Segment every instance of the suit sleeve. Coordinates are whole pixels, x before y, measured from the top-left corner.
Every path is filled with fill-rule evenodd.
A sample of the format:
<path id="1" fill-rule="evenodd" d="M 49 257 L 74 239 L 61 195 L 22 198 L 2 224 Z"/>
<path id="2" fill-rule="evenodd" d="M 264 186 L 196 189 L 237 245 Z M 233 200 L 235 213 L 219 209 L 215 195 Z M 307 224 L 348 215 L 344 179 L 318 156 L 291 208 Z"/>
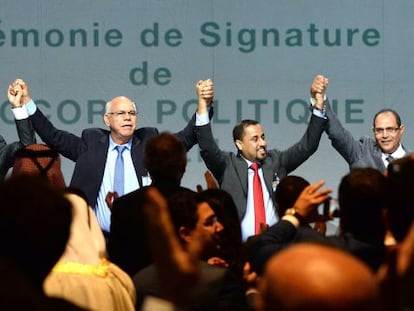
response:
<path id="1" fill-rule="evenodd" d="M 326 113 L 328 120 L 326 131 L 330 140 L 332 145 L 337 151 L 346 161 L 350 165 L 356 161 L 360 157 L 361 151 L 361 145 L 359 141 L 354 139 L 354 138 L 350 132 L 344 128 L 337 117 L 333 112 L 330 106 L 329 102 L 327 102 L 326 107 Z"/>
<path id="2" fill-rule="evenodd" d="M 197 137 L 200 150 L 201 156 L 207 167 L 212 173 L 216 179 L 220 182 L 222 180 L 222 176 L 226 166 L 225 158 L 223 152 L 219 148 L 213 136 L 211 127 L 211 123 L 201 126 L 197 126 L 196 129 Z"/>
<path id="3" fill-rule="evenodd" d="M 188 123 L 187 123 L 186 127 L 177 133 L 176 134 L 184 143 L 188 151 L 195 145 L 198 143 L 198 138 L 196 132 L 196 114 L 194 113 L 192 117 Z M 209 115 L 210 121 L 212 117 L 214 112 L 213 107 L 209 110 Z"/>
<path id="4" fill-rule="evenodd" d="M 24 146 L 26 146 L 37 143 L 36 142 L 35 133 L 33 127 L 29 118 L 24 119 L 20 120 L 15 120 L 17 132 L 18 134 L 20 143 Z"/>
<path id="5" fill-rule="evenodd" d="M 86 148 L 84 141 L 79 137 L 75 135 L 65 131 L 55 128 L 53 124 L 49 121 L 38 108 L 35 113 L 30 117 L 33 127 L 43 141 L 45 143 L 51 148 L 62 154 L 63 156 L 68 158 L 73 161 L 76 161 L 78 157 Z"/>
<path id="6" fill-rule="evenodd" d="M 6 176 L 9 169 L 13 166 L 14 160 L 14 155 L 16 151 L 22 147 L 21 143 L 19 142 L 15 142 L 8 144 L 6 142 L 2 136 L 0 134 L 0 180 L 3 180 Z"/>
<path id="7" fill-rule="evenodd" d="M 284 220 L 280 220 L 279 222 L 270 227 L 261 234 L 253 238 L 247 242 L 248 256 L 250 262 L 253 270 L 257 272 L 261 273 L 264 266 L 267 260 L 274 254 L 278 251 L 282 249 L 295 240 L 298 231 L 297 228 L 288 221 Z"/>
<path id="8" fill-rule="evenodd" d="M 21 120 L 15 120 L 17 131 L 19 137 L 19 141 L 8 144 L 6 142 L 2 136 L 0 136 L 0 179 L 4 179 L 9 169 L 13 166 L 14 162 L 14 156 L 16 151 L 21 148 L 28 145 L 36 143 L 35 137 L 35 133 L 28 118 Z"/>
<path id="9" fill-rule="evenodd" d="M 295 144 L 286 150 L 281 152 L 281 164 L 286 170 L 286 174 L 287 174 L 295 169 L 309 158 L 317 150 L 322 134 L 325 129 L 327 121 L 326 119 L 316 116 L 312 114 L 311 118 L 307 127 L 306 131 L 300 140 Z"/>

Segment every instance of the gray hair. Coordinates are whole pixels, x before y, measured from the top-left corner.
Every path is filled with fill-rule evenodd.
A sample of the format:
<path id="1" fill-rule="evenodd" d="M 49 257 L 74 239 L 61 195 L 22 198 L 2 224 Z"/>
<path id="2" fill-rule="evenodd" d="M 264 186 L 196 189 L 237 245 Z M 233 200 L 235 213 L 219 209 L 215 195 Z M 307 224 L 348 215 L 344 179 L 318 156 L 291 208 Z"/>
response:
<path id="1" fill-rule="evenodd" d="M 112 100 L 107 102 L 106 103 L 105 110 L 105 114 L 110 113 L 111 111 Z M 137 111 L 135 102 L 131 101 L 131 102 L 133 106 L 135 111 Z"/>

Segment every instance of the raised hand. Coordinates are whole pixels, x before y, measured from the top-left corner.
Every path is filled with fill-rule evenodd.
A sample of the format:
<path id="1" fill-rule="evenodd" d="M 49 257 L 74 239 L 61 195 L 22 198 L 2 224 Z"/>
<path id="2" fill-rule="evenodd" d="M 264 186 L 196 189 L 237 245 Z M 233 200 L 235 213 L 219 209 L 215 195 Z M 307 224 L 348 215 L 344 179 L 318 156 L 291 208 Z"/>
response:
<path id="1" fill-rule="evenodd" d="M 318 218 L 317 207 L 326 200 L 330 198 L 329 194 L 333 191 L 330 189 L 325 189 L 319 190 L 324 185 L 324 181 L 319 181 L 318 183 L 312 184 L 306 187 L 301 193 L 295 203 L 293 207 L 294 211 L 297 213 L 308 222 L 312 222 L 314 220 Z"/>
<path id="2" fill-rule="evenodd" d="M 30 95 L 29 88 L 24 80 L 20 79 L 16 79 L 13 83 L 9 85 L 7 93 L 7 96 L 13 108 L 18 107 L 20 107 L 27 103 L 31 100 Z"/>
<path id="3" fill-rule="evenodd" d="M 212 80 L 210 79 L 206 79 L 208 80 L 199 80 L 196 84 L 196 91 L 198 98 L 198 113 L 200 114 L 207 113 L 207 108 L 212 105 L 214 94 L 214 85 Z"/>
<path id="4" fill-rule="evenodd" d="M 323 109 L 324 99 L 326 92 L 327 87 L 329 82 L 327 78 L 322 75 L 317 75 L 314 79 L 310 89 L 311 95 L 316 101 L 316 108 L 320 110 L 322 110 Z"/>
<path id="5" fill-rule="evenodd" d="M 20 85 L 16 84 L 12 83 L 14 84 L 9 85 L 7 92 L 7 96 L 12 108 L 14 108 L 22 106 L 21 102 L 21 98 L 23 93 L 23 91 Z"/>

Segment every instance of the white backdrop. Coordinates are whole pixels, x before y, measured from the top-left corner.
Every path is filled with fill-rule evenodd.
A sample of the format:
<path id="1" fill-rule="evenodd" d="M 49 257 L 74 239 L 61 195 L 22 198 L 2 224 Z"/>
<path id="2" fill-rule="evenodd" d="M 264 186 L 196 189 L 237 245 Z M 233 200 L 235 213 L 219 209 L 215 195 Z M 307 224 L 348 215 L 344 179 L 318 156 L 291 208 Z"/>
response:
<path id="1" fill-rule="evenodd" d="M 33 99 L 44 101 L 41 108 L 57 127 L 78 134 L 86 127 L 102 127 L 102 103 L 118 95 L 125 95 L 135 100 L 139 108 L 138 126 L 156 126 L 161 130 L 178 131 L 185 125 L 186 119 L 195 110 L 195 81 L 211 77 L 215 82 L 217 106 L 213 129 L 222 149 L 235 150 L 231 136 L 233 125 L 242 118 L 259 119 L 265 130 L 269 147 L 286 148 L 298 140 L 304 132 L 308 118 L 307 104 L 311 80 L 318 72 L 330 78 L 328 97 L 337 103 L 338 115 L 346 127 L 357 137 L 371 134 L 372 115 L 382 107 L 391 107 L 399 111 L 407 128 L 404 141 L 410 150 L 414 109 L 411 104 L 413 82 L 414 28 L 412 16 L 414 2 L 409 0 L 383 1 L 376 0 L 322 1 L 253 1 L 239 0 L 217 1 L 171 0 L 119 1 L 18 1 L 2 0 L 0 15 L 0 92 L 5 96 L 0 111 L 0 132 L 9 143 L 17 138 L 11 114 L 7 106 L 5 94 L 8 85 L 16 76 L 28 81 Z M 341 177 L 349 171 L 347 165 L 331 146 L 325 134 L 318 151 L 294 173 L 314 182 L 323 179 L 335 192 Z M 197 183 L 204 184 L 203 175 L 205 168 L 198 155 L 198 147 L 194 147 L 189 154 L 190 163 L 184 178 L 184 185 L 194 189 Z M 66 181 L 70 181 L 73 168 L 73 162 L 64 159 L 63 165 Z"/>

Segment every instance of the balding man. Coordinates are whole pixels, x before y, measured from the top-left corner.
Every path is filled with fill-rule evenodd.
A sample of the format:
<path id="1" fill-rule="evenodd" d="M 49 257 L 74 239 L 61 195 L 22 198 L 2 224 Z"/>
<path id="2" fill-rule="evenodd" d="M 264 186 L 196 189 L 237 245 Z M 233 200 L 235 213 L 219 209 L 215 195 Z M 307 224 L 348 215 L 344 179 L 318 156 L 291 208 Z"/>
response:
<path id="1" fill-rule="evenodd" d="M 20 119 L 29 117 L 35 130 L 46 144 L 76 163 L 70 185 L 83 191 L 87 197 L 89 205 L 93 207 L 103 232 L 109 234 L 112 199 L 149 184 L 149 175 L 143 164 L 143 147 L 148 139 L 158 134 L 158 129 L 151 127 L 147 127 L 136 129 L 138 113 L 134 102 L 129 98 L 122 96 L 116 97 L 107 103 L 103 119 L 105 124 L 109 129 L 92 128 L 83 130 L 81 137 L 56 128 L 40 110 L 30 97 L 28 85 L 22 79 L 18 79 L 13 83 L 18 83 L 23 91 L 21 107 L 15 108 L 21 110 Z M 187 151 L 198 142 L 194 130 L 196 124 L 207 124 L 209 116 L 204 114 L 196 119 L 195 113 L 192 118 L 184 129 L 176 133 L 185 144 Z M 211 90 L 205 88 L 201 104 L 209 106 L 213 95 Z"/>
<path id="2" fill-rule="evenodd" d="M 289 247 L 272 257 L 267 264 L 259 285 L 259 293 L 257 297 L 257 311 L 277 310 L 282 311 L 326 311 L 330 310 L 341 311 L 349 310 L 356 311 L 376 311 L 381 310 L 380 305 L 379 287 L 374 276 L 368 267 L 353 256 L 338 249 L 323 245 L 302 243 Z"/>

